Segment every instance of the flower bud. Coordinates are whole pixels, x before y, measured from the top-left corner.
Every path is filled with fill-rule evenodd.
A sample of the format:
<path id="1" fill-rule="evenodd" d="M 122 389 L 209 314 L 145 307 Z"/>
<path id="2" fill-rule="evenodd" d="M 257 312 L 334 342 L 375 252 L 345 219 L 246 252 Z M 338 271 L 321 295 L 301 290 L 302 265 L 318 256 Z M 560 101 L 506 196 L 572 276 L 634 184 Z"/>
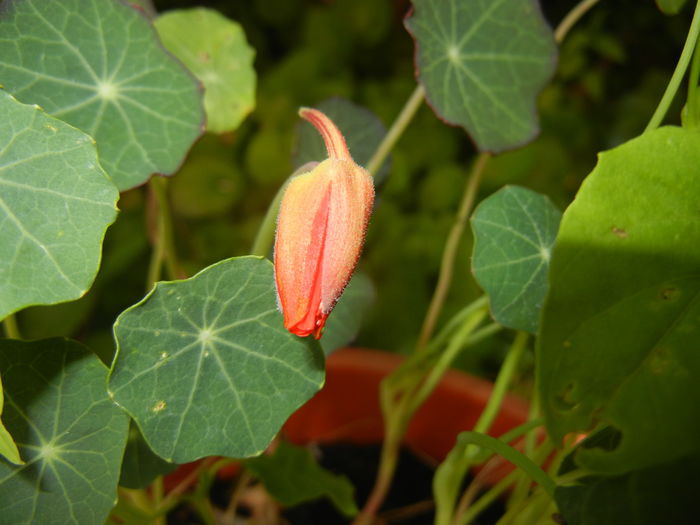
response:
<path id="1" fill-rule="evenodd" d="M 298 114 L 312 124 L 323 137 L 329 156 L 310 170 L 295 176 L 289 181 L 281 202 L 278 218 L 274 255 L 275 276 L 280 309 L 284 316 L 284 325 L 291 332 L 300 336 L 314 335 L 316 339 L 320 338 L 326 319 L 345 288 L 357 264 L 364 240 L 366 227 L 373 207 L 374 187 L 371 175 L 353 161 L 341 133 L 329 118 L 318 110 L 303 107 Z"/>

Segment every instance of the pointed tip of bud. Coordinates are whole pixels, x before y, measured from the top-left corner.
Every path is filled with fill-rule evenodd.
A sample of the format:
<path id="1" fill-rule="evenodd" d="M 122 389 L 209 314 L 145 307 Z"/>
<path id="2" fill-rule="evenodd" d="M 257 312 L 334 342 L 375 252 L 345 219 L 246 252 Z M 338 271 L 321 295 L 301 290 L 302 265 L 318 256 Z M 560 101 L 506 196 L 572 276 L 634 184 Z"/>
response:
<path id="1" fill-rule="evenodd" d="M 328 153 L 329 158 L 353 160 L 348 149 L 344 138 L 342 134 L 335 124 L 322 112 L 313 108 L 301 107 L 298 112 L 299 116 L 312 124 L 322 136 Z"/>

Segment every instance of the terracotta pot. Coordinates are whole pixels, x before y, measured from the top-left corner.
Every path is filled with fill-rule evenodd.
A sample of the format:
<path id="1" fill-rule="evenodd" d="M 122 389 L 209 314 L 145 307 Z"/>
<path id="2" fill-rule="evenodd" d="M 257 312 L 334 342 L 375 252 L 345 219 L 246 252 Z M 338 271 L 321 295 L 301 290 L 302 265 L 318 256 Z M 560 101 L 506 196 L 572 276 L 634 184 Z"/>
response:
<path id="1" fill-rule="evenodd" d="M 380 442 L 383 436 L 383 426 L 379 398 L 379 385 L 382 379 L 402 363 L 405 357 L 396 354 L 360 348 L 345 348 L 335 352 L 328 358 L 326 384 L 318 394 L 292 415 L 283 428 L 283 435 L 296 444 L 340 442 L 363 444 Z M 415 415 L 405 437 L 405 444 L 416 454 L 440 463 L 453 447 L 460 432 L 472 429 L 490 396 L 492 386 L 490 382 L 450 369 L 428 399 Z M 490 433 L 496 436 L 527 421 L 528 403 L 516 397 L 507 395 Z M 488 480 L 493 482 L 507 473 L 509 469 L 500 469 Z"/>

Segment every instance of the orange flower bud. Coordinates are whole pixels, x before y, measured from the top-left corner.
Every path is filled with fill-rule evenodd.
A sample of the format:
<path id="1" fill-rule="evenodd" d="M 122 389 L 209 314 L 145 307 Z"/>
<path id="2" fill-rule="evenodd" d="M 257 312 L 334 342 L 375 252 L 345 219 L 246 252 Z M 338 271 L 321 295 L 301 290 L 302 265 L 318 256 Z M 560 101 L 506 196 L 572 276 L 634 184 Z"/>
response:
<path id="1" fill-rule="evenodd" d="M 374 195 L 373 181 L 369 173 L 353 161 L 341 133 L 329 118 L 317 109 L 301 108 L 298 115 L 312 123 L 322 136 L 329 156 L 310 170 L 293 177 L 288 184 L 283 196 L 279 211 L 274 254 L 275 275 L 280 308 L 284 316 L 284 325 L 291 332 L 299 336 L 315 335 L 316 340 L 320 338 L 326 319 L 346 286 L 356 266 L 364 241 L 366 227 L 372 210 Z"/>

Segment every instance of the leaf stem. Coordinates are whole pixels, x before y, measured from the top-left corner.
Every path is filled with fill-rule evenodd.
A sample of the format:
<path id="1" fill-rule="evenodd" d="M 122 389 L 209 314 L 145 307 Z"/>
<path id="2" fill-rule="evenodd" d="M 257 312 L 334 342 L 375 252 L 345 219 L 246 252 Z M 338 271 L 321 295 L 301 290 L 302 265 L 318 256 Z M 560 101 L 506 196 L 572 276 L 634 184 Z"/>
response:
<path id="1" fill-rule="evenodd" d="M 424 99 L 425 93 L 423 86 L 418 84 L 388 131 L 365 167 L 374 177 L 377 174 L 387 156 L 414 116 Z"/>
<path id="2" fill-rule="evenodd" d="M 18 326 L 17 319 L 15 314 L 9 314 L 3 321 L 3 326 L 6 337 L 13 339 L 21 339 L 21 333 Z"/>
<path id="3" fill-rule="evenodd" d="M 266 257 L 270 254 L 274 241 L 278 214 L 280 205 L 289 180 L 289 178 L 280 188 L 268 208 L 256 235 L 251 251 L 251 255 Z"/>
<path id="4" fill-rule="evenodd" d="M 700 126 L 700 105 L 698 105 L 697 97 L 700 78 L 700 37 L 696 43 L 695 51 L 691 65 L 688 82 L 687 109 L 688 113 L 688 123 L 690 127 L 696 127 Z"/>
<path id="5" fill-rule="evenodd" d="M 475 162 L 469 181 L 466 186 L 457 216 L 449 233 L 443 253 L 438 280 L 436 287 L 423 323 L 416 347 L 417 351 L 423 350 L 431 337 L 451 285 L 457 250 L 474 203 L 480 182 L 486 167 L 491 157 L 491 153 L 480 153 Z"/>
<path id="6" fill-rule="evenodd" d="M 388 492 L 396 469 L 401 441 L 414 414 L 432 392 L 447 369 L 486 315 L 486 298 L 480 298 L 468 307 L 469 315 L 451 338 L 445 350 L 439 353 L 437 362 L 431 367 L 428 353 L 415 354 L 407 359 L 402 365 L 383 380 L 381 386 L 382 409 L 385 421 L 385 436 L 382 446 L 379 468 L 373 489 L 361 512 L 353 523 L 357 525 L 365 525 L 370 524 L 379 510 Z"/>
<path id="7" fill-rule="evenodd" d="M 696 46 L 700 32 L 700 0 L 698 0 L 688 34 L 679 60 L 672 76 L 660 102 L 643 133 L 647 133 L 655 129 L 660 125 L 668 110 L 674 98 L 686 72 Z"/>
<path id="8" fill-rule="evenodd" d="M 151 290 L 156 282 L 160 280 L 162 267 L 165 263 L 167 277 L 172 280 L 185 277 L 179 269 L 174 243 L 172 221 L 167 192 L 167 178 L 160 176 L 153 176 L 149 182 L 149 188 L 153 195 L 156 215 L 156 231 L 153 240 L 153 249 L 149 266 L 147 285 L 147 291 Z"/>
<path id="9" fill-rule="evenodd" d="M 438 468 L 433 484 L 436 502 L 436 524 L 446 524 L 452 522 L 452 515 L 457 516 L 460 512 L 454 513 L 455 506 L 462 481 L 475 459 L 475 451 L 474 447 L 467 446 L 457 455 L 450 454 Z M 480 434 L 488 433 L 499 411 L 511 381 L 517 369 L 526 346 L 528 334 L 524 332 L 518 332 L 500 369 L 488 401 L 474 427 L 473 431 Z M 442 481 L 450 478 L 452 482 Z M 440 494 L 436 492 L 440 487 Z"/>
<path id="10" fill-rule="evenodd" d="M 554 33 L 554 39 L 560 45 L 572 27 L 578 22 L 580 18 L 592 8 L 600 0 L 582 0 L 572 9 L 571 9 L 558 25 Z"/>

